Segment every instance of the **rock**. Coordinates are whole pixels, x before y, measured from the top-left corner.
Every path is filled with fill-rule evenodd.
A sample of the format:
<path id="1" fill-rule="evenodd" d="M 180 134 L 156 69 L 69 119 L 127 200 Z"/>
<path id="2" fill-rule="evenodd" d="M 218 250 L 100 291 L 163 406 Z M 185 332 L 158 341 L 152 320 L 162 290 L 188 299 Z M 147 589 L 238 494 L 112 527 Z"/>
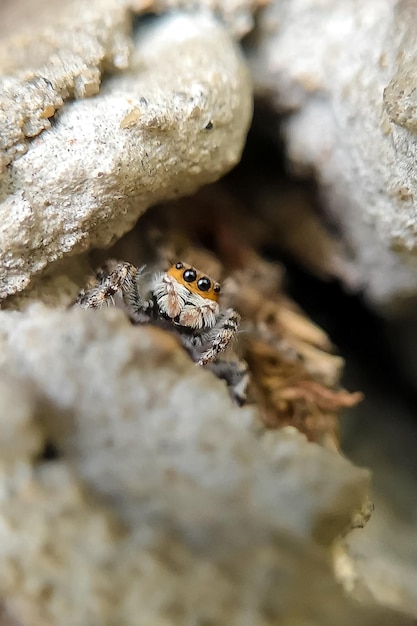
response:
<path id="1" fill-rule="evenodd" d="M 108 79 L 97 96 L 67 103 L 55 117 L 53 126 L 31 142 L 29 151 L 9 165 L 0 182 L 0 298 L 21 290 L 49 263 L 94 247 L 106 246 L 130 229 L 147 207 L 164 199 L 193 192 L 197 187 L 217 179 L 239 160 L 251 114 L 251 92 L 248 74 L 239 52 L 226 31 L 207 14 L 189 15 L 174 15 L 147 23 L 138 30 L 129 71 Z M 33 98 L 26 83 L 20 96 L 26 107 L 28 97 L 34 106 L 49 112 L 40 115 L 42 126 L 53 107 L 54 92 Z M 34 87 L 51 91 L 46 71 L 45 81 Z M 41 130 L 31 119 L 31 134 Z M 72 86 L 80 83 L 70 71 Z"/>
<path id="2" fill-rule="evenodd" d="M 101 312 L 76 310 L 64 312 L 34 306 L 25 314 L 3 311 L 0 322 L 5 340 L 4 351 L 10 350 L 9 372 L 24 372 L 36 389 L 43 389 L 43 400 L 51 405 L 45 428 L 57 446 L 75 459 L 85 480 L 103 494 L 118 499 L 119 512 L 128 520 L 144 516 L 144 498 L 151 502 L 163 482 L 166 471 L 178 476 L 178 485 L 172 484 L 173 502 L 191 489 L 193 500 L 203 489 L 206 500 L 211 492 L 227 499 L 245 486 L 261 507 L 266 505 L 277 526 L 282 523 L 302 535 L 313 536 L 328 544 L 350 522 L 352 511 L 360 507 L 367 487 L 367 474 L 350 466 L 337 455 L 308 444 L 300 437 L 281 435 L 281 446 L 276 448 L 274 434 L 263 435 L 260 440 L 250 432 L 255 413 L 251 410 L 233 408 L 224 384 L 202 368 L 196 367 L 179 348 L 174 338 L 158 329 L 130 326 L 122 313 L 113 309 Z M 281 503 L 284 493 L 300 492 L 293 480 L 305 483 L 305 497 L 297 498 L 299 510 L 295 505 L 284 510 Z M 298 475 L 284 472 L 291 459 L 298 456 L 303 459 Z M 265 492 L 270 475 L 276 472 L 286 475 L 282 486 L 274 479 Z M 319 487 L 322 500 L 321 510 L 313 511 L 311 498 L 316 498 Z M 318 474 L 335 474 L 334 481 L 322 485 Z M 52 414 L 57 408 L 67 414 L 64 424 Z M 181 475 L 193 477 L 194 488 L 180 482 Z M 147 473 L 147 485 L 135 478 Z M 138 441 L 146 442 L 139 456 Z M 339 476 L 332 468 L 334 464 L 342 470 Z M 221 448 L 215 441 L 222 431 Z M 119 466 L 122 449 L 125 467 Z M 190 514 L 180 507 L 177 515 Z M 166 411 L 167 401 L 170 406 L 169 416 Z M 273 497 L 269 489 L 277 489 Z"/>
<path id="3" fill-rule="evenodd" d="M 318 623 L 322 625 L 360 623 L 365 625 L 412 624 L 407 618 L 386 610 L 353 604 L 335 581 L 328 561 L 328 549 L 362 504 L 368 490 L 368 475 L 334 452 L 315 446 L 293 432 L 263 432 L 252 408 L 234 408 L 223 383 L 188 359 L 172 336 L 156 328 L 131 326 L 120 311 L 51 310 L 39 305 L 22 312 L 0 311 L 1 375 L 6 369 L 14 387 L 0 387 L 1 420 L 6 418 L 16 383 L 22 392 L 17 396 L 15 431 L 8 434 L 8 441 L 22 439 L 18 447 L 10 447 L 9 459 L 0 476 L 2 545 L 0 584 L 6 613 L 24 625 L 73 624 L 183 624 L 191 620 L 215 624 L 239 624 L 244 619 L 257 624 L 271 624 L 291 618 L 293 624 Z M 43 440 L 58 449 L 58 459 L 43 461 L 38 455 Z"/>
<path id="4" fill-rule="evenodd" d="M 0 46 L 1 93 L 0 106 L 1 135 L 0 152 L 0 173 L 4 173 L 4 167 L 16 157 L 28 150 L 28 138 L 32 138 L 51 126 L 51 120 L 68 98 L 84 98 L 98 93 L 103 69 L 110 71 L 127 69 L 131 45 L 129 34 L 131 19 L 126 7 L 111 0 L 100 2 L 94 1 L 90 3 L 70 2 L 65 6 L 47 5 L 39 6 L 36 14 L 31 16 L 30 29 L 21 12 L 19 20 L 13 26 L 22 32 L 9 39 L 5 38 Z"/>
<path id="5" fill-rule="evenodd" d="M 322 3 L 315 0 L 273 4 L 260 16 L 259 46 L 253 49 L 251 62 L 257 95 L 268 94 L 276 110 L 287 113 L 283 126 L 289 160 L 294 170 L 316 176 L 324 206 L 332 220 L 338 227 L 354 259 L 358 276 L 369 301 L 381 310 L 398 315 L 403 305 L 417 296 L 417 277 L 414 197 L 417 191 L 414 173 L 414 153 L 416 148 L 414 95 L 416 79 L 413 68 L 416 48 L 414 3 L 405 0 L 397 3 L 375 0 L 364 3 L 353 0 L 341 3 Z"/>
<path id="6" fill-rule="evenodd" d="M 2 8 L 2 22 L 0 26 L 0 73 L 0 81 L 2 97 L 0 101 L 0 121 L 2 125 L 0 141 L 0 171 L 17 156 L 27 151 L 30 139 L 50 127 L 55 113 L 68 99 L 89 97 L 99 92 L 103 72 L 116 72 L 127 69 L 132 45 L 131 38 L 133 12 L 140 14 L 151 11 L 160 14 L 177 9 L 190 11 L 201 10 L 215 10 L 229 31 L 239 39 L 253 28 L 253 15 L 263 0 L 241 0 L 237 2 L 222 2 L 217 8 L 211 1 L 189 2 L 185 3 L 177 0 L 92 0 L 88 3 L 77 0 L 71 0 L 64 4 L 54 3 L 49 0 L 39 0 L 35 3 L 18 0 L 12 4 Z M 18 34 L 9 35 L 15 30 Z"/>
<path id="7" fill-rule="evenodd" d="M 4 467 L 13 466 L 17 459 L 34 456 L 42 450 L 43 439 L 38 426 L 35 422 L 36 410 L 36 393 L 30 382 L 22 386 L 22 381 L 17 377 L 12 376 L 7 370 L 7 362 L 2 360 L 1 366 L 2 372 L 0 383 L 0 410 L 2 431 L 0 441 L 0 455 L 3 468 L 2 472 L 4 477 Z"/>
<path id="8" fill-rule="evenodd" d="M 202 10 L 213 14 L 224 23 L 235 39 L 241 39 L 246 35 L 254 28 L 257 12 L 263 8 L 268 2 L 268 0 L 155 0 L 152 2 L 147 1 L 148 7 L 158 13 L 175 10 L 184 10 L 189 11 Z M 141 1 L 131 0 L 130 4 L 135 11 L 141 5 Z"/>

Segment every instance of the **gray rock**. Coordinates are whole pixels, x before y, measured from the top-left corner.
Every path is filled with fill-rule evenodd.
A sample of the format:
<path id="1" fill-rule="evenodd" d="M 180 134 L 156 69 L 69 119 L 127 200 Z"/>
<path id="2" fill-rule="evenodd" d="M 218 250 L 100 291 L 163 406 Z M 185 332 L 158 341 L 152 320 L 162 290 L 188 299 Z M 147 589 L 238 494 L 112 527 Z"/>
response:
<path id="1" fill-rule="evenodd" d="M 118 500 L 118 509 L 127 522 L 147 517 L 144 501 L 149 500 L 152 516 L 152 501 L 161 486 L 165 492 L 164 477 L 169 472 L 179 476 L 167 498 L 167 506 L 172 506 L 184 496 L 184 506 L 178 508 L 178 517 L 191 515 L 186 503 L 190 495 L 193 503 L 202 492 L 207 503 L 210 496 L 233 500 L 239 491 L 250 493 L 251 507 L 268 510 L 268 514 L 277 526 L 282 525 L 305 537 L 314 537 L 327 545 L 350 523 L 352 512 L 360 507 L 367 488 L 368 477 L 365 471 L 354 468 L 335 453 L 307 444 L 301 436 L 280 434 L 280 446 L 276 447 L 277 433 L 257 435 L 250 430 L 256 414 L 251 410 L 233 408 L 224 384 L 207 371 L 194 365 L 178 347 L 175 339 L 158 329 L 130 326 L 122 313 L 113 309 L 101 312 L 76 310 L 64 312 L 34 306 L 25 314 L 4 311 L 0 316 L 5 354 L 10 350 L 9 372 L 24 374 L 36 388 L 42 390 L 44 401 L 51 404 L 50 418 L 44 423 L 50 437 L 75 460 L 84 479 L 109 498 Z M 297 456 L 300 460 L 298 474 L 285 471 Z M 295 497 L 294 505 L 282 508 L 282 500 Z M 333 474 L 333 480 L 322 484 L 323 474 Z M 52 415 L 56 408 L 66 416 L 58 419 Z M 276 472 L 282 476 L 282 482 L 269 479 Z M 147 474 L 146 483 L 136 478 Z M 221 431 L 221 443 L 216 441 Z M 317 508 L 317 496 L 321 503 Z"/>
<path id="2" fill-rule="evenodd" d="M 194 14 L 159 19 L 139 31 L 129 71 L 108 80 L 96 97 L 67 103 L 56 118 L 54 125 L 33 141 L 29 151 L 10 165 L 0 184 L 0 298 L 20 290 L 49 263 L 93 247 L 106 246 L 130 229 L 147 207 L 163 199 L 191 193 L 200 186 L 218 178 L 239 160 L 251 115 L 251 91 L 247 70 L 238 51 L 226 31 L 208 15 Z"/>
<path id="3" fill-rule="evenodd" d="M 334 580 L 327 549 L 347 525 L 366 497 L 369 476 L 334 452 L 319 448 L 293 432 L 264 432 L 257 423 L 255 410 L 234 408 L 223 383 L 192 363 L 170 335 L 157 329 L 131 326 L 120 311 L 61 311 L 33 305 L 26 313 L 0 312 L 1 370 L 13 384 L 0 388 L 0 419 L 6 419 L 14 390 L 19 385 L 14 412 L 18 419 L 8 419 L 9 441 L 24 439 L 17 448 L 12 446 L 0 482 L 0 517 L 3 536 L 0 580 L 6 612 L 24 624 L 180 624 L 206 621 L 212 624 L 272 624 L 288 620 L 295 624 L 393 624 L 410 624 L 409 619 L 385 610 L 353 604 Z M 45 463 L 35 459 L 44 441 L 51 442 L 59 449 L 60 459 Z"/>
<path id="4" fill-rule="evenodd" d="M 5 166 L 28 149 L 30 139 L 51 126 L 51 120 L 68 98 L 84 98 L 98 93 L 103 70 L 119 71 L 127 68 L 130 54 L 131 42 L 130 37 L 131 17 L 125 5 L 109 0 L 94 0 L 88 4 L 76 1 L 65 3 L 42 2 L 36 3 L 14 2 L 14 13 L 8 18 L 7 9 L 2 8 L 3 37 L 0 46 L 0 122 L 1 126 L 0 145 L 0 173 L 4 173 Z M 34 3 L 38 11 L 32 11 Z M 14 30 L 18 33 L 10 37 Z"/>
<path id="5" fill-rule="evenodd" d="M 256 15 L 266 4 L 265 0 L 155 0 L 152 2 L 148 2 L 147 5 L 158 13 L 175 10 L 196 11 L 194 10 L 206 11 L 220 19 L 225 25 L 234 38 L 239 39 L 246 35 L 254 28 Z M 132 0 L 129 3 L 135 11 L 140 9 L 143 2 Z"/>
<path id="6" fill-rule="evenodd" d="M 415 133 L 415 90 L 416 24 L 414 3 L 406 1 L 393 3 L 388 0 L 351 0 L 341 3 L 324 3 L 313 0 L 275 3 L 263 15 L 260 28 L 259 47 L 255 48 L 252 60 L 255 88 L 258 94 L 269 93 L 277 109 L 288 113 L 284 127 L 288 156 L 296 171 L 316 175 L 325 207 L 339 228 L 353 256 L 362 287 L 373 305 L 398 314 L 404 302 L 417 296 L 417 283 L 415 209 L 414 197 L 417 191 L 414 173 L 417 140 Z"/>

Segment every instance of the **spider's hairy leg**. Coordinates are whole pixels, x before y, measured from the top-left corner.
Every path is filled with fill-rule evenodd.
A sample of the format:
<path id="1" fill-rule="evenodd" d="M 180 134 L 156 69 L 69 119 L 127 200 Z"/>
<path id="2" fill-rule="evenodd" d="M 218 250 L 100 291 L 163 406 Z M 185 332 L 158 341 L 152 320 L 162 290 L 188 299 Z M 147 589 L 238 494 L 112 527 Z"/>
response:
<path id="1" fill-rule="evenodd" d="M 115 261 L 109 261 L 98 269 L 95 274 L 93 286 L 81 291 L 74 305 L 84 308 L 100 308 L 103 304 L 107 304 L 119 290 L 126 276 L 127 269 L 122 268 L 122 264 L 120 264 Z"/>
<path id="2" fill-rule="evenodd" d="M 240 320 L 240 315 L 232 309 L 228 309 L 221 314 L 213 327 L 206 332 L 200 335 L 202 345 L 207 343 L 212 347 L 202 353 L 198 361 L 198 365 L 205 365 L 215 360 L 217 356 L 226 350 L 235 336 L 237 331 Z"/>
<path id="3" fill-rule="evenodd" d="M 84 308 L 100 308 L 103 304 L 113 300 L 113 296 L 119 292 L 122 294 L 123 300 L 129 315 L 134 321 L 144 321 L 149 318 L 150 309 L 153 305 L 152 299 L 142 299 L 141 294 L 139 292 L 138 281 L 142 268 L 138 269 L 130 263 L 111 260 L 102 266 L 96 273 L 96 284 L 92 288 L 81 292 L 75 304 Z"/>

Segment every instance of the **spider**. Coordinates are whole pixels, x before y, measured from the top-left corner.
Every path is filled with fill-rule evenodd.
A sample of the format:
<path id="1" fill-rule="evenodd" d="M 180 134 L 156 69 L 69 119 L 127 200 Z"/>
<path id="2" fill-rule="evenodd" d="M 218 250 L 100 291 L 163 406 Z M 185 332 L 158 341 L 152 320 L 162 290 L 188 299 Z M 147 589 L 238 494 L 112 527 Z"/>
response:
<path id="1" fill-rule="evenodd" d="M 240 320 L 239 314 L 231 308 L 223 309 L 219 305 L 220 284 L 186 263 L 178 262 L 165 271 L 161 271 L 153 274 L 147 271 L 145 266 L 138 268 L 128 262 L 118 262 L 113 260 L 106 263 L 96 274 L 96 284 L 91 288 L 80 293 L 75 305 L 85 308 L 99 308 L 105 303 L 110 303 L 117 294 L 121 295 L 125 310 L 134 324 L 154 323 L 175 331 L 180 341 L 191 357 L 200 366 L 207 366 L 220 378 L 225 380 L 235 400 L 240 404 L 245 402 L 248 377 L 246 364 L 235 355 L 224 354 L 231 344 L 236 335 Z"/>

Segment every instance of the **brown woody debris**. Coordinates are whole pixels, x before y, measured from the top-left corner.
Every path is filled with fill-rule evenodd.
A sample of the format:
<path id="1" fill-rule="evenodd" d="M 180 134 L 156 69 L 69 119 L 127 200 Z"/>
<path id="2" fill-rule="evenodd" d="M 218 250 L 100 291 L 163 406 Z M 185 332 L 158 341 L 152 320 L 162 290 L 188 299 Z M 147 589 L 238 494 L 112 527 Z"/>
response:
<path id="1" fill-rule="evenodd" d="M 247 360 L 251 375 L 251 396 L 259 406 L 264 424 L 269 428 L 292 426 L 302 432 L 311 440 L 330 447 L 338 447 L 338 413 L 340 409 L 354 407 L 362 398 L 362 393 L 350 393 L 340 388 L 339 383 L 343 362 L 341 358 L 331 353 L 332 345 L 327 335 L 301 312 L 294 303 L 282 294 L 280 281 L 276 280 L 280 272 L 275 265 L 262 260 L 252 253 L 248 266 L 234 273 L 226 285 L 226 295 L 234 307 L 242 314 L 241 348 L 243 357 Z"/>

